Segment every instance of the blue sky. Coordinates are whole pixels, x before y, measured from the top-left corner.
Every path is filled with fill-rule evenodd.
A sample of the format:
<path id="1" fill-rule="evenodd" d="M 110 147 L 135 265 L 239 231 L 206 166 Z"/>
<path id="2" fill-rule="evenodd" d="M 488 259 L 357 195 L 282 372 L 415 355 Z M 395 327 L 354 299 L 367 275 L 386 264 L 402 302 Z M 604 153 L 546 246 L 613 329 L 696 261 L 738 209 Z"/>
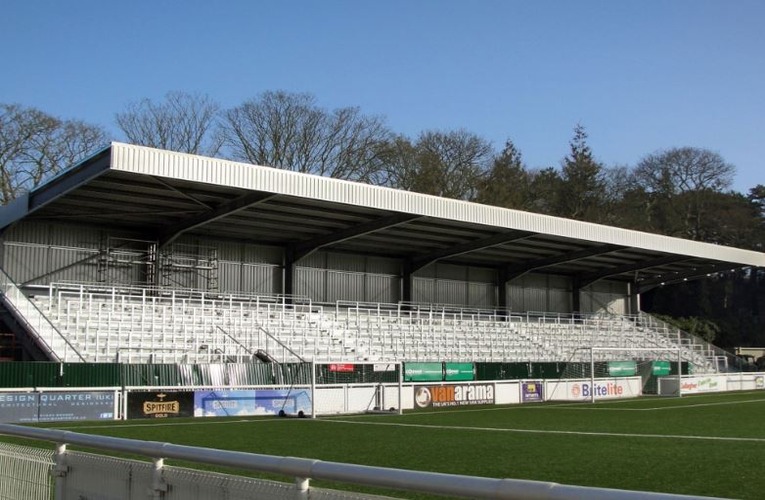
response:
<path id="1" fill-rule="evenodd" d="M 268 89 L 312 93 L 326 109 L 356 105 L 366 114 L 383 116 L 394 131 L 415 137 L 420 131 L 466 129 L 491 141 L 497 149 L 512 138 L 531 169 L 559 165 L 577 122 L 585 126 L 594 155 L 608 166 L 633 165 L 644 155 L 668 147 L 691 146 L 714 150 L 738 168 L 733 188 L 744 193 L 765 179 L 765 2 L 755 0 L 533 1 L 484 0 L 288 1 L 132 0 L 128 2 L 80 0 L 5 0 L 2 5 L 0 102 L 36 107 L 54 115 L 102 125 L 120 139 L 113 116 L 141 98 L 161 99 L 168 90 L 207 94 L 225 107 L 234 107 Z"/>

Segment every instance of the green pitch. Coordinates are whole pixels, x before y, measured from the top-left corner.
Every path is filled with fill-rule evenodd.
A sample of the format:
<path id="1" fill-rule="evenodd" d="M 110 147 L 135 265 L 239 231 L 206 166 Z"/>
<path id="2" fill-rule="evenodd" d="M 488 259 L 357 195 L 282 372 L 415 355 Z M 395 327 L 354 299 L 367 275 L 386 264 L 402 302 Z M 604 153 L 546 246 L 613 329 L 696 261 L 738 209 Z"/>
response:
<path id="1" fill-rule="evenodd" d="M 400 415 L 363 415 L 312 419 L 230 418 L 151 420 L 104 423 L 60 423 L 54 426 L 80 432 L 275 455 L 283 455 L 379 466 L 501 478 L 528 479 L 600 487 L 754 499 L 765 497 L 765 391 L 667 398 L 653 398 L 595 403 L 514 405 L 411 412 Z M 411 493 L 406 498 L 424 498 Z"/>

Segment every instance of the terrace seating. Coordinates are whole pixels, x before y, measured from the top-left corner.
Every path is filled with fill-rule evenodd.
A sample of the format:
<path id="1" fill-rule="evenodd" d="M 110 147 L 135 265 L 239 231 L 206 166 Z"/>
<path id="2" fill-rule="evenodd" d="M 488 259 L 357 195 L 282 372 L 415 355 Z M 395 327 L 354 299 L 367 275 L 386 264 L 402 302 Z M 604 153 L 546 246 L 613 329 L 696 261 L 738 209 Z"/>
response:
<path id="1" fill-rule="evenodd" d="M 33 296 L 34 304 L 82 355 L 86 362 L 220 362 L 253 360 L 257 351 L 264 351 L 276 361 L 314 360 L 319 361 L 387 360 L 422 361 L 568 361 L 581 346 L 627 348 L 664 348 L 678 345 L 678 339 L 666 325 L 651 323 L 647 317 L 542 314 L 506 315 L 494 312 L 440 305 L 337 303 L 330 306 L 314 304 L 308 299 L 298 297 L 208 294 L 200 291 L 58 285 Z M 708 356 L 703 345 L 686 336 L 683 344 L 696 365 L 706 365 Z"/>

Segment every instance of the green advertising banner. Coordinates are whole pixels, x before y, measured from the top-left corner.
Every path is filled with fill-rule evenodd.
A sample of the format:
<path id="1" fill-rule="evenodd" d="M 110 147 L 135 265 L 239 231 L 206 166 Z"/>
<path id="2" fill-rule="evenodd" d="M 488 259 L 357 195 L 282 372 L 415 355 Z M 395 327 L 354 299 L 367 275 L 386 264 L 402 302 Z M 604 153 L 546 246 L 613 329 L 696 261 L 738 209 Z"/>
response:
<path id="1" fill-rule="evenodd" d="M 616 377 L 621 377 L 632 376 L 636 375 L 637 371 L 636 361 L 614 361 L 608 363 L 609 376 Z"/>
<path id="2" fill-rule="evenodd" d="M 443 374 L 442 363 L 404 363 L 404 381 L 443 381 Z"/>
<path id="3" fill-rule="evenodd" d="M 654 361 L 652 365 L 652 374 L 655 376 L 665 376 L 670 374 L 671 370 L 671 365 L 670 361 Z"/>
<path id="4" fill-rule="evenodd" d="M 452 363 L 448 362 L 444 363 L 445 369 L 445 381 L 470 381 L 474 380 L 474 370 L 473 363 Z"/>

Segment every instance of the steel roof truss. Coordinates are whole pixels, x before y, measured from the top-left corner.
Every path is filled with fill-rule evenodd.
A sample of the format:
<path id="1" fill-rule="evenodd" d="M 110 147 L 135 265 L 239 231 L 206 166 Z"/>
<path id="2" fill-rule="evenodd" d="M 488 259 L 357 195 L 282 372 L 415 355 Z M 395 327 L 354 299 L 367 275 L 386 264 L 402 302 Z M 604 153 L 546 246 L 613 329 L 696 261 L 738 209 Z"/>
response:
<path id="1" fill-rule="evenodd" d="M 551 266 L 575 261 L 591 257 L 610 253 L 628 248 L 623 246 L 609 244 L 587 248 L 576 251 L 559 254 L 536 260 L 505 267 L 503 271 L 508 281 L 519 277 L 533 270 Z"/>
<path id="2" fill-rule="evenodd" d="M 688 256 L 672 255 L 667 255 L 656 259 L 640 261 L 620 266 L 610 267 L 602 271 L 594 273 L 582 274 L 577 278 L 579 286 L 583 288 L 594 283 L 599 280 L 607 277 L 641 270 L 656 267 L 672 264 L 689 260 Z"/>
<path id="3" fill-rule="evenodd" d="M 276 194 L 259 192 L 251 192 L 222 204 L 212 210 L 205 211 L 195 216 L 184 220 L 178 224 L 174 224 L 165 228 L 158 236 L 159 248 L 163 248 L 185 232 L 225 217 L 277 196 Z"/>
<path id="4" fill-rule="evenodd" d="M 409 265 L 410 272 L 413 273 L 422 268 L 436 261 L 451 257 L 453 257 L 476 251 L 527 238 L 535 235 L 539 233 L 524 231 L 509 231 L 495 234 L 486 238 L 466 242 L 444 248 L 425 255 L 417 256 L 412 259 Z"/>
<path id="5" fill-rule="evenodd" d="M 676 272 L 655 277 L 637 282 L 638 293 L 643 293 L 657 286 L 708 277 L 709 275 L 740 267 L 730 263 L 720 262 L 709 266 L 692 268 L 683 272 Z"/>
<path id="6" fill-rule="evenodd" d="M 330 233 L 313 239 L 300 242 L 291 246 L 289 250 L 291 257 L 290 261 L 295 262 L 309 255 L 320 248 L 345 241 L 381 230 L 409 222 L 421 218 L 421 216 L 411 214 L 397 213 L 392 215 L 373 220 Z"/>

